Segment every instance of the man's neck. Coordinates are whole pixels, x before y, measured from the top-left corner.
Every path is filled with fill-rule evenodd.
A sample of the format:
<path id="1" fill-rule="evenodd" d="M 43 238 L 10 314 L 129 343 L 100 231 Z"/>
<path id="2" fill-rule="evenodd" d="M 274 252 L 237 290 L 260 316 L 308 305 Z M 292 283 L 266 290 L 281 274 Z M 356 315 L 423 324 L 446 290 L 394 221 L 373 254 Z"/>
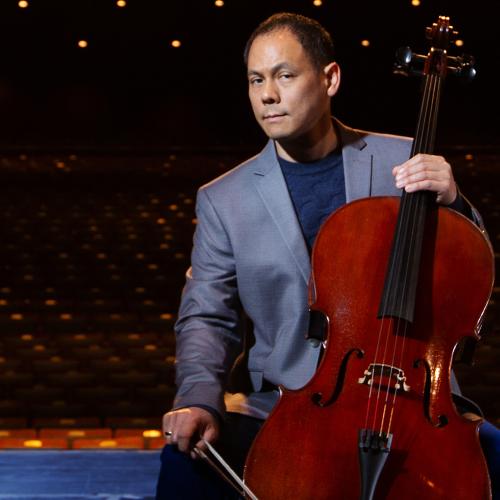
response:
<path id="1" fill-rule="evenodd" d="M 290 162 L 306 163 L 315 161 L 324 158 L 338 146 L 338 138 L 335 129 L 330 121 L 328 129 L 318 137 L 310 138 L 307 137 L 287 142 L 277 140 L 276 143 L 277 152 L 280 157 Z"/>

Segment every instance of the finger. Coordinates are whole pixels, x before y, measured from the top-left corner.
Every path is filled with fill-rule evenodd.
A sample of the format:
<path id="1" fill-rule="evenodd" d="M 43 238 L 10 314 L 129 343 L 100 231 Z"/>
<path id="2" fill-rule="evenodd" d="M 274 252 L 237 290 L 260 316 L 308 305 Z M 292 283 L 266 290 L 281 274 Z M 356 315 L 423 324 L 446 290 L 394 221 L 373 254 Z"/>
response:
<path id="1" fill-rule="evenodd" d="M 427 165 L 436 164 L 434 165 L 441 164 L 447 164 L 446 160 L 443 156 L 420 153 L 410 158 L 401 165 L 402 166 L 411 168 L 419 164 L 429 164 Z"/>
<path id="2" fill-rule="evenodd" d="M 428 168 L 422 165 L 422 168 L 416 168 L 413 170 L 402 174 L 398 173 L 395 178 L 396 186 L 402 188 L 409 184 L 416 182 L 425 181 L 427 180 L 436 183 L 438 183 L 445 189 L 454 183 L 453 177 L 451 171 L 447 168 L 439 169 Z"/>
<path id="3" fill-rule="evenodd" d="M 176 421 L 175 414 L 169 413 L 165 414 L 163 418 L 162 428 L 163 432 L 163 434 L 168 443 L 170 443 L 173 441 L 173 437 L 175 425 L 175 419 Z"/>
<path id="4" fill-rule="evenodd" d="M 396 175 L 396 180 L 397 180 L 418 174 L 423 174 L 429 177 L 439 177 L 445 179 L 452 179 L 453 177 L 451 167 L 447 162 L 433 159 L 432 162 L 428 160 L 403 166 L 398 171 Z"/>
<path id="5" fill-rule="evenodd" d="M 219 428 L 211 425 L 209 425 L 204 431 L 202 435 L 202 439 L 209 442 L 211 444 L 216 442 L 218 438 L 219 434 Z"/>
<path id="6" fill-rule="evenodd" d="M 214 443 L 217 441 L 219 433 L 218 426 L 211 425 L 207 425 L 207 427 L 203 431 L 200 439 L 195 443 L 194 447 L 206 453 L 208 449 L 206 442 Z M 191 450 L 190 454 L 192 458 L 199 458 L 199 455 L 195 452 Z"/>
<path id="7" fill-rule="evenodd" d="M 186 453 L 192 449 L 193 438 L 200 439 L 197 431 L 198 427 L 198 423 L 196 421 L 188 419 L 190 420 L 182 420 L 173 432 L 172 438 L 172 442 L 178 446 L 179 450 Z"/>
<path id="8" fill-rule="evenodd" d="M 426 172 L 417 172 L 413 174 L 402 177 L 396 177 L 396 187 L 401 188 L 405 187 L 411 184 L 428 182 L 436 186 L 437 185 L 444 187 L 449 184 L 449 179 L 445 176 L 439 175 L 439 173 Z"/>
<path id="9" fill-rule="evenodd" d="M 423 190 L 437 192 L 440 190 L 439 189 L 436 185 L 436 184 L 429 180 L 422 180 L 424 181 L 415 182 L 407 184 L 404 187 L 405 191 L 409 193 L 418 191 Z"/>
<path id="10" fill-rule="evenodd" d="M 172 431 L 165 431 L 164 434 L 165 440 L 166 440 L 168 444 L 170 444 L 172 443 L 172 439 L 173 433 Z"/>
<path id="11" fill-rule="evenodd" d="M 196 448 L 206 453 L 208 449 L 206 444 L 204 440 L 200 439 L 194 446 L 193 448 Z M 197 453 L 192 449 L 191 448 L 190 454 L 191 458 L 195 459 L 199 459 L 200 455 Z"/>
<path id="12" fill-rule="evenodd" d="M 186 453 L 190 452 L 193 446 L 192 444 L 193 440 L 193 433 L 181 433 L 183 434 L 178 434 L 175 438 L 175 443 L 180 451 Z"/>

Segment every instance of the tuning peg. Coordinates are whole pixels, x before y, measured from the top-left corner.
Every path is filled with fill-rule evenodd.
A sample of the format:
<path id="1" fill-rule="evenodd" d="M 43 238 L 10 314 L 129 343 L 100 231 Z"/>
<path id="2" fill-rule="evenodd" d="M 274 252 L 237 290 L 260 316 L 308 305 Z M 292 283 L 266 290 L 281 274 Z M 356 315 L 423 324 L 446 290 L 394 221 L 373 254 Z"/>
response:
<path id="1" fill-rule="evenodd" d="M 401 47 L 397 50 L 396 55 L 396 62 L 403 66 L 409 66 L 412 60 L 413 55 L 412 51 L 410 47 L 406 46 L 407 47 Z"/>
<path id="2" fill-rule="evenodd" d="M 460 75 L 464 81 L 468 83 L 474 79 L 477 73 L 477 72 L 474 66 L 475 62 L 474 58 L 469 55 L 462 55 L 461 59 L 460 70 Z"/>
<path id="3" fill-rule="evenodd" d="M 476 69 L 474 67 L 475 61 L 473 57 L 469 55 L 464 55 L 457 57 L 449 57 L 450 62 L 454 62 L 454 66 L 450 66 L 449 69 L 453 73 L 458 76 L 466 83 L 468 83 L 474 79 L 477 73 Z"/>
<path id="4" fill-rule="evenodd" d="M 400 47 L 396 52 L 396 61 L 394 65 L 393 73 L 402 75 L 406 76 L 413 75 L 422 75 L 422 63 L 426 61 L 426 57 L 419 54 L 414 53 L 409 47 L 405 47 Z"/>
<path id="5" fill-rule="evenodd" d="M 396 61 L 394 65 L 394 69 L 393 72 L 397 74 L 401 74 L 407 76 L 410 71 L 410 65 L 413 58 L 413 53 L 409 46 L 404 47 L 400 47 L 396 52 Z"/>

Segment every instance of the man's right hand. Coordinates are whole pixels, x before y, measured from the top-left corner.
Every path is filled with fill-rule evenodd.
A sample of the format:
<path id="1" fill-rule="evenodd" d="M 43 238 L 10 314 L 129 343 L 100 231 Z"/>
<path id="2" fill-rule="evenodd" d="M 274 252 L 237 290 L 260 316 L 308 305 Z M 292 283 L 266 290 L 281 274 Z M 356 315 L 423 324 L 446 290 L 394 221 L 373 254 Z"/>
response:
<path id="1" fill-rule="evenodd" d="M 189 407 L 171 411 L 163 415 L 163 431 L 168 443 L 176 445 L 181 452 L 188 453 L 188 451 L 193 459 L 199 456 L 191 450 L 196 447 L 206 451 L 207 448 L 203 440 L 213 443 L 219 438 L 219 423 L 216 417 L 211 413 L 203 408 L 195 407 Z"/>

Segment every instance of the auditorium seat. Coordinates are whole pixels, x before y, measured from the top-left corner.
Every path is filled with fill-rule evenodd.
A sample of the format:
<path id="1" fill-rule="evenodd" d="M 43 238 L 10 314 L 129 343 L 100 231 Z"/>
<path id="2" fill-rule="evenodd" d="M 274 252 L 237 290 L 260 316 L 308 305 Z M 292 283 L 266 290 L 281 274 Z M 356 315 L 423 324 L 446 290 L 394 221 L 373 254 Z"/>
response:
<path id="1" fill-rule="evenodd" d="M 108 417 L 105 422 L 105 425 L 113 429 L 124 428 L 134 428 L 153 429 L 158 428 L 161 424 L 161 417 L 151 417 L 147 418 L 143 417 L 132 417 Z"/>
<path id="2" fill-rule="evenodd" d="M 36 343 L 30 348 L 19 348 L 14 351 L 14 355 L 20 359 L 24 361 L 47 360 L 57 355 L 58 351 L 47 346 L 41 343 Z"/>
<path id="3" fill-rule="evenodd" d="M 79 371 L 75 370 L 70 370 L 70 371 L 53 374 L 48 374 L 46 377 L 46 382 L 53 386 L 60 387 L 73 388 L 85 386 L 88 386 L 96 382 L 96 374 L 88 372 Z"/>
<path id="4" fill-rule="evenodd" d="M 0 423 L 0 438 L 12 438 L 28 440 L 37 439 L 37 433 L 35 429 L 31 428 L 20 428 L 10 429 L 4 428 Z"/>
<path id="5" fill-rule="evenodd" d="M 69 402 L 67 398 L 41 402 L 34 404 L 29 404 L 27 403 L 30 413 L 34 419 L 41 418 L 55 418 L 59 417 L 70 418 L 76 418 L 83 415 L 94 414 L 94 409 L 86 407 L 81 401 L 75 403 Z"/>
<path id="6" fill-rule="evenodd" d="M 0 420 L 0 429 L 24 429 L 28 427 L 28 422 L 27 418 L 23 417 L 6 417 L 1 413 Z"/>
<path id="7" fill-rule="evenodd" d="M 114 433 L 115 437 L 119 437 L 134 436 L 143 438 L 144 448 L 147 449 L 161 449 L 165 445 L 166 441 L 162 434 L 162 431 L 159 429 L 152 429 L 132 428 L 128 429 L 116 429 Z"/>
<path id="8" fill-rule="evenodd" d="M 106 439 L 85 439 L 87 438 L 75 439 L 72 443 L 72 449 L 97 449 L 101 450 L 110 449 L 144 449 L 144 442 L 142 437 L 132 437 L 122 437 Z"/>
<path id="9" fill-rule="evenodd" d="M 129 387 L 150 386 L 155 383 L 158 377 L 156 373 L 152 372 L 147 372 L 135 370 L 125 372 L 121 373 L 111 373 L 109 376 L 109 382 L 112 386 L 123 387 Z"/>
<path id="10" fill-rule="evenodd" d="M 112 417 L 117 417 L 134 416 L 139 417 L 143 415 L 150 415 L 157 414 L 154 410 L 152 405 L 144 401 L 140 401 L 135 398 L 126 399 L 117 401 L 104 402 L 96 405 L 94 411 L 96 411 L 105 418 Z"/>
<path id="11" fill-rule="evenodd" d="M 99 359 L 108 358 L 114 355 L 115 353 L 114 349 L 100 344 L 93 344 L 83 347 L 76 347 L 71 350 L 72 355 L 78 360 L 83 361 L 87 361 L 93 359 Z"/>
<path id="12" fill-rule="evenodd" d="M 107 358 L 89 360 L 88 364 L 89 370 L 99 375 L 100 377 L 105 378 L 111 373 L 131 371 L 138 368 L 138 363 L 136 360 L 129 358 L 124 358 L 115 355 Z"/>
<path id="13" fill-rule="evenodd" d="M 133 359 L 137 359 L 143 361 L 160 360 L 164 359 L 168 356 L 173 354 L 173 349 L 171 348 L 159 347 L 155 344 L 147 344 L 140 348 L 128 348 L 128 355 Z"/>
<path id="14" fill-rule="evenodd" d="M 90 333 L 74 333 L 62 332 L 54 338 L 55 343 L 62 348 L 66 349 L 73 349 L 79 347 L 87 347 L 91 345 L 96 345 L 103 341 L 103 334 L 94 332 Z"/>
<path id="15" fill-rule="evenodd" d="M 109 387 L 104 385 L 98 385 L 91 387 L 84 387 L 76 388 L 74 393 L 72 395 L 76 400 L 87 404 L 92 403 L 96 403 L 96 404 L 104 402 L 107 404 L 111 404 L 116 403 L 126 398 L 128 390 L 124 388 Z"/>
<path id="16" fill-rule="evenodd" d="M 109 332 L 125 332 L 139 328 L 140 322 L 140 318 L 135 314 L 122 312 L 116 313 L 101 314 L 97 313 L 89 317 L 89 323 L 94 330 L 108 333 Z"/>
<path id="17" fill-rule="evenodd" d="M 34 386 L 16 389 L 15 394 L 16 398 L 22 401 L 26 401 L 28 405 L 33 406 L 38 404 L 42 404 L 59 399 L 59 400 L 64 399 L 65 391 L 60 388 L 48 387 L 38 384 L 32 385 Z"/>
<path id="18" fill-rule="evenodd" d="M 100 428 L 40 428 L 38 434 L 39 439 L 54 438 L 65 439 L 70 441 L 83 438 L 100 439 L 112 439 L 112 430 L 109 428 L 98 427 Z"/>
<path id="19" fill-rule="evenodd" d="M 143 347 L 148 344 L 152 344 L 156 343 L 158 339 L 158 335 L 155 333 L 144 333 L 126 333 L 112 334 L 108 336 L 110 344 L 117 348 L 122 349 L 126 349 L 136 347 L 144 348 Z"/>
<path id="20" fill-rule="evenodd" d="M 118 438 L 121 437 L 132 437 L 132 436 L 145 438 L 146 439 L 151 439 L 155 438 L 162 437 L 162 432 L 158 429 L 131 428 L 118 428 L 114 430 L 114 437 Z"/>
<path id="21" fill-rule="evenodd" d="M 78 369 L 79 362 L 73 359 L 69 359 L 59 356 L 53 356 L 48 359 L 32 361 L 32 365 L 33 371 L 37 374 L 41 376 L 45 374 L 50 374 L 74 371 Z"/>
<path id="22" fill-rule="evenodd" d="M 68 449 L 68 444 L 66 439 L 42 439 L 44 440 L 36 439 L 8 438 L 0 438 L 0 449 L 22 449 L 29 450 L 44 449 L 42 450 L 51 449 Z"/>
<path id="23" fill-rule="evenodd" d="M 24 331 L 20 333 L 16 332 L 6 332 L 2 331 L 1 342 L 5 349 L 9 351 L 16 349 L 29 349 L 33 347 L 38 344 L 44 345 L 48 342 L 48 338 L 46 336 L 38 335 L 35 336 L 33 333 L 27 333 Z"/>
<path id="24" fill-rule="evenodd" d="M 95 417 L 78 417 L 74 418 L 39 418 L 33 419 L 32 426 L 37 429 L 46 428 L 61 428 L 65 429 L 70 428 L 80 429 L 85 428 L 96 428 L 100 427 L 101 422 L 99 418 Z"/>
<path id="25" fill-rule="evenodd" d="M 18 359 L 12 358 L 10 352 L 8 356 L 4 355 L 5 354 L 0 354 L 0 374 L 5 372 L 7 371 L 11 371 L 15 372 L 20 366 L 22 361 Z M 3 351 L 3 345 L 0 349 Z"/>
<path id="26" fill-rule="evenodd" d="M 149 401 L 156 406 L 159 406 L 167 409 L 171 407 L 175 394 L 175 386 L 164 384 L 158 384 L 157 386 L 151 387 L 137 388 L 136 391 L 137 396 L 139 396 L 141 400 Z"/>
<path id="27" fill-rule="evenodd" d="M 0 387 L 3 386 L 9 388 L 24 387 L 32 385 L 33 381 L 33 375 L 30 371 L 25 373 L 11 370 L 4 371 L 0 375 Z"/>
<path id="28" fill-rule="evenodd" d="M 78 333 L 86 330 L 87 325 L 84 315 L 75 311 L 70 312 L 66 311 L 58 314 L 48 314 L 43 316 L 42 326 L 45 332 L 49 334 L 66 333 Z M 74 287 L 79 287 L 78 283 L 72 281 L 71 286 Z"/>

